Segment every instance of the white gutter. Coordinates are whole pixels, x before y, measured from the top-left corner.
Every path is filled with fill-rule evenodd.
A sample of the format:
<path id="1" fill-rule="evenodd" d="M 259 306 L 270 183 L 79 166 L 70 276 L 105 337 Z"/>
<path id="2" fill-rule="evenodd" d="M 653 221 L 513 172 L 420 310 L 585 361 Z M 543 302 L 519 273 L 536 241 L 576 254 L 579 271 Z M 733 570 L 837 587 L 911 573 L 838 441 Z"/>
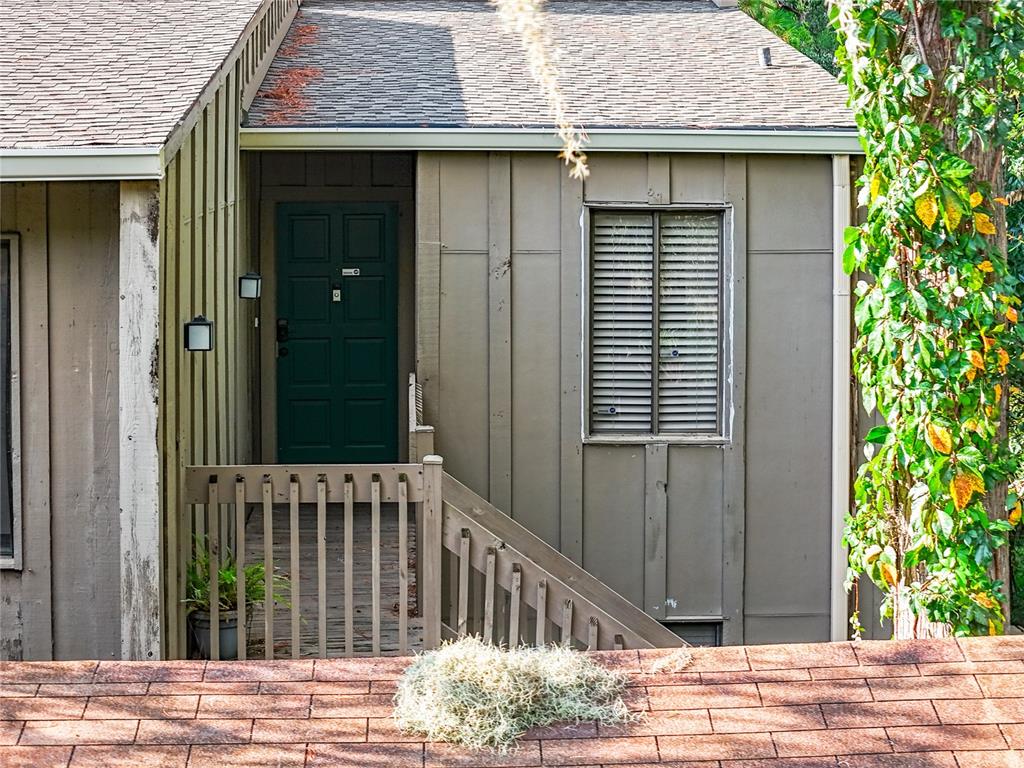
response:
<path id="1" fill-rule="evenodd" d="M 335 127 L 284 128 L 242 127 L 240 134 L 240 149 L 247 150 L 400 150 L 552 151 L 560 148 L 559 140 L 550 129 L 539 128 L 359 128 Z M 826 154 L 860 154 L 862 150 L 855 130 L 698 130 L 595 129 L 588 132 L 587 151 L 611 151 L 638 152 L 661 151 Z"/>
<path id="2" fill-rule="evenodd" d="M 844 235 L 852 220 L 852 204 L 850 178 L 850 156 L 837 154 L 833 158 L 833 306 L 832 361 L 831 548 L 831 609 L 830 633 L 832 641 L 842 641 L 850 638 L 847 596 L 844 586 L 847 563 L 847 552 L 842 543 L 845 519 L 850 509 L 851 469 L 851 362 L 852 350 L 851 315 L 851 278 L 843 270 Z"/>
<path id="3" fill-rule="evenodd" d="M 123 180 L 128 179 L 161 179 L 163 172 L 161 146 L 119 147 L 97 147 L 0 149 L 0 182 L 27 181 Z"/>

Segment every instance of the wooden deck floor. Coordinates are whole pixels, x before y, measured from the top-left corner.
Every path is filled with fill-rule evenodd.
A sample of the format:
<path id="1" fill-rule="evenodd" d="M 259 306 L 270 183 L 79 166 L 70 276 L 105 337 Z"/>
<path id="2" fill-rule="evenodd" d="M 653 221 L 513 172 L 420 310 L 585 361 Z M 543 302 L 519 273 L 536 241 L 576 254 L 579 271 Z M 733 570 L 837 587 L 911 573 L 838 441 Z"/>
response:
<path id="1" fill-rule="evenodd" d="M 371 654 L 372 557 L 371 552 L 371 510 L 369 504 L 356 504 L 354 509 L 353 560 L 354 604 L 354 647 L 357 654 Z M 399 646 L 399 593 L 397 504 L 382 504 L 381 515 L 381 651 L 384 655 L 398 654 Z M 318 585 L 315 505 L 301 505 L 299 517 L 300 544 L 299 603 L 302 618 L 300 647 L 302 657 L 318 656 Z M 345 647 L 344 625 L 343 504 L 329 504 L 327 510 L 327 635 L 328 657 L 343 656 Z M 415 517 L 409 508 L 409 590 L 405 597 L 409 610 L 409 650 L 422 648 L 422 624 L 416 613 L 416 542 Z M 275 505 L 273 521 L 273 557 L 278 572 L 290 577 L 290 540 L 288 505 Z M 263 519 L 261 507 L 251 510 L 246 526 L 246 562 L 262 561 L 264 550 Z M 291 658 L 291 610 L 277 605 L 274 614 L 274 645 L 276 658 Z M 260 608 L 252 618 L 248 654 L 250 658 L 264 658 L 264 613 Z"/>

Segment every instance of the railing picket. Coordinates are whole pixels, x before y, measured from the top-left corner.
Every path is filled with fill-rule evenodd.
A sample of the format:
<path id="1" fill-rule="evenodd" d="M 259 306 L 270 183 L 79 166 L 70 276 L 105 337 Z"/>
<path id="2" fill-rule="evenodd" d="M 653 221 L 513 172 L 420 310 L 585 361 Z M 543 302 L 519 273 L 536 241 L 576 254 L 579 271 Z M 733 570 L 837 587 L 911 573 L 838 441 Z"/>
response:
<path id="1" fill-rule="evenodd" d="M 510 648 L 517 648 L 520 644 L 519 628 L 521 597 L 522 573 L 522 566 L 518 563 L 514 563 L 512 567 L 510 598 L 510 608 L 509 625 L 508 644 Z"/>
<path id="2" fill-rule="evenodd" d="M 380 476 L 374 473 L 371 484 L 371 544 L 372 566 L 371 582 L 372 600 L 372 652 L 374 656 L 380 656 L 380 635 L 381 613 L 380 584 L 381 575 L 380 571 L 381 559 L 381 511 L 380 507 L 381 501 Z"/>
<path id="3" fill-rule="evenodd" d="M 245 661 L 247 654 L 246 619 L 247 602 L 245 568 L 245 482 L 241 476 L 237 476 L 235 486 L 235 503 L 234 507 L 235 521 L 235 543 L 234 547 L 236 571 L 237 616 L 237 658 Z"/>
<path id="4" fill-rule="evenodd" d="M 398 557 L 399 591 L 398 603 L 399 611 L 399 653 L 403 655 L 408 652 L 408 507 L 407 475 L 401 473 L 399 477 L 398 490 Z"/>
<path id="5" fill-rule="evenodd" d="M 219 625 L 220 621 L 219 598 L 220 529 L 219 520 L 218 479 L 216 475 L 212 475 L 209 480 L 208 497 L 209 514 L 208 555 L 208 565 L 210 609 L 210 658 L 215 661 L 220 659 L 220 640 Z"/>
<path id="6" fill-rule="evenodd" d="M 327 602 L 326 585 L 327 581 L 326 528 L 326 508 L 327 486 L 326 475 L 320 474 L 317 481 L 317 531 L 318 597 L 318 638 L 319 658 L 327 658 Z"/>
<path id="7" fill-rule="evenodd" d="M 301 621 L 300 616 L 300 608 L 301 592 L 300 588 L 299 519 L 299 498 L 300 488 L 298 475 L 292 475 L 289 484 L 290 544 L 290 571 L 291 629 L 291 652 L 293 660 L 301 657 L 300 636 Z"/>
<path id="8" fill-rule="evenodd" d="M 598 618 L 593 616 L 589 619 L 588 636 L 588 641 L 587 650 L 591 651 L 595 651 L 599 649 L 599 623 Z"/>
<path id="9" fill-rule="evenodd" d="M 275 607 L 274 594 L 273 528 L 273 491 L 271 475 L 264 475 L 262 486 L 262 505 L 264 544 L 264 628 L 265 658 L 271 661 L 274 657 L 274 611 Z"/>
<path id="10" fill-rule="evenodd" d="M 543 579 L 538 582 L 537 589 L 537 600 L 536 647 L 543 647 L 546 642 L 545 631 L 546 619 L 547 589 L 547 581 Z"/>
<path id="11" fill-rule="evenodd" d="M 344 592 L 345 614 L 344 618 L 345 632 L 345 656 L 352 656 L 354 652 L 354 633 L 353 562 L 354 492 L 353 475 L 346 475 L 344 487 Z"/>
<path id="12" fill-rule="evenodd" d="M 459 567 L 459 591 L 457 625 L 456 630 L 458 638 L 465 637 L 467 633 L 467 628 L 469 593 L 470 545 L 470 532 L 467 528 L 461 531 Z"/>
<path id="13" fill-rule="evenodd" d="M 486 558 L 483 627 L 483 639 L 485 643 L 493 643 L 494 611 L 496 552 L 495 547 L 488 547 Z"/>
<path id="14" fill-rule="evenodd" d="M 563 604 L 561 632 L 561 644 L 567 647 L 571 647 L 573 638 L 572 630 L 573 612 L 573 601 L 570 599 L 566 599 Z"/>

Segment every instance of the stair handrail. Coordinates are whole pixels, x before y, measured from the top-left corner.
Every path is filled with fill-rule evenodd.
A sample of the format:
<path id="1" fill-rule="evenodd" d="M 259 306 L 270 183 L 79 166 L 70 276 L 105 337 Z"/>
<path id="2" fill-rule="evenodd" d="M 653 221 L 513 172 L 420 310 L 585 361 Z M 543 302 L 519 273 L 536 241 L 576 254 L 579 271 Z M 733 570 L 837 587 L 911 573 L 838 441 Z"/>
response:
<path id="1" fill-rule="evenodd" d="M 481 573 L 493 570 L 493 580 L 504 589 L 511 591 L 514 578 L 523 601 L 536 610 L 542 601 L 547 618 L 562 629 L 565 643 L 564 621 L 571 623 L 570 635 L 584 646 L 599 649 L 651 647 L 678 647 L 686 644 L 681 638 L 600 580 L 508 516 L 449 474 L 444 472 L 442 482 L 443 536 L 444 547 L 451 552 L 460 554 L 461 540 L 467 533 L 474 543 L 470 556 L 473 568 Z M 536 588 L 542 582 L 545 597 L 539 599 Z M 567 601 L 571 606 L 566 614 Z"/>

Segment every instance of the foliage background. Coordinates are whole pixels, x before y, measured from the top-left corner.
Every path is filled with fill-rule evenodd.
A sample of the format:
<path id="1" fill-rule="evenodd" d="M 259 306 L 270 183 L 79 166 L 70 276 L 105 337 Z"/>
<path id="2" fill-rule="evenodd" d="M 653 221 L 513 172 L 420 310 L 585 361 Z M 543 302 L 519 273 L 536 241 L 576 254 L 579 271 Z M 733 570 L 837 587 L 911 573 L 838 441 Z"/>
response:
<path id="1" fill-rule="evenodd" d="M 839 73 L 835 57 L 837 37 L 829 22 L 827 0 L 740 0 L 740 7 L 754 19 L 833 74 Z M 1009 241 L 1008 254 L 1011 269 L 1024 279 L 1024 105 L 1021 106 L 1016 134 L 1008 145 L 1004 168 L 1007 196 L 1012 203 L 1007 212 Z M 1011 545 L 1011 563 L 1013 571 L 1012 596 L 1012 623 L 1024 626 L 1024 526 L 1015 530 Z M 1012 382 L 1010 394 L 1010 448 L 1019 454 L 1024 452 L 1024 379 Z"/>

